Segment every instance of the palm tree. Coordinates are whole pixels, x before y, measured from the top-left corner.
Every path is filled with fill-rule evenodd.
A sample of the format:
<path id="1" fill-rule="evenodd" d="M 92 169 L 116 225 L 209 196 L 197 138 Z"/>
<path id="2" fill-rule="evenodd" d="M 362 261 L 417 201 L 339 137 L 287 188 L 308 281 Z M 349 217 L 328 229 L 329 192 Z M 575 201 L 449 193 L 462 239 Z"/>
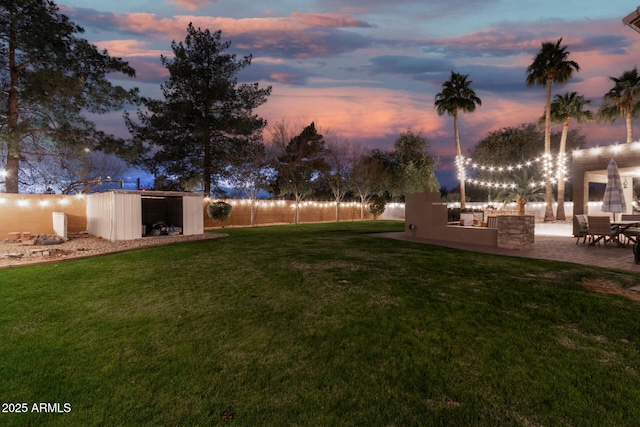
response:
<path id="1" fill-rule="evenodd" d="M 543 42 L 541 49 L 535 57 L 533 62 L 527 69 L 526 83 L 529 87 L 535 85 L 546 87 L 545 120 L 545 132 L 544 149 L 545 161 L 549 162 L 551 157 L 550 150 L 551 120 L 551 92 L 553 82 L 564 83 L 570 79 L 574 71 L 579 71 L 580 67 L 576 62 L 568 60 L 569 53 L 566 46 L 561 46 L 562 37 L 555 42 Z M 547 168 L 545 172 L 545 199 L 546 203 L 545 216 L 544 221 L 550 221 L 555 220 L 552 207 L 553 201 L 551 175 L 546 162 Z"/>
<path id="2" fill-rule="evenodd" d="M 565 178 L 564 169 L 566 165 L 566 144 L 569 124 L 573 117 L 578 122 L 588 122 L 593 120 L 593 114 L 591 111 L 582 109 L 592 101 L 574 92 L 568 92 L 563 95 L 557 95 L 555 96 L 550 109 L 552 122 L 557 123 L 562 123 L 563 125 L 558 156 L 558 171 L 557 198 L 558 206 L 556 216 L 558 220 L 566 220 L 564 208 Z"/>
<path id="3" fill-rule="evenodd" d="M 501 191 L 496 197 L 496 201 L 503 201 L 505 204 L 509 202 L 515 202 L 517 205 L 519 215 L 525 215 L 525 206 L 529 200 L 530 201 L 542 200 L 544 197 L 542 188 L 538 187 L 537 183 L 534 178 L 529 176 L 525 169 L 521 175 L 513 175 L 514 184 L 510 187 Z"/>
<path id="4" fill-rule="evenodd" d="M 633 142 L 633 129 L 632 120 L 640 114 L 640 77 L 636 66 L 631 70 L 626 71 L 619 77 L 609 77 L 614 83 L 614 87 L 604 95 L 604 101 L 597 114 L 600 120 L 608 122 L 613 122 L 619 117 L 624 117 L 626 122 L 627 134 L 626 144 Z"/>
<path id="5" fill-rule="evenodd" d="M 453 117 L 455 142 L 456 146 L 456 158 L 459 162 L 462 158 L 458 127 L 458 111 L 471 112 L 475 111 L 476 107 L 482 104 L 481 100 L 470 86 L 473 81 L 467 80 L 468 75 L 463 75 L 452 71 L 450 79 L 442 84 L 442 91 L 435 96 L 435 105 L 438 115 L 443 116 L 445 113 Z M 461 208 L 464 209 L 466 198 L 465 191 L 464 174 L 460 172 L 460 198 Z"/>

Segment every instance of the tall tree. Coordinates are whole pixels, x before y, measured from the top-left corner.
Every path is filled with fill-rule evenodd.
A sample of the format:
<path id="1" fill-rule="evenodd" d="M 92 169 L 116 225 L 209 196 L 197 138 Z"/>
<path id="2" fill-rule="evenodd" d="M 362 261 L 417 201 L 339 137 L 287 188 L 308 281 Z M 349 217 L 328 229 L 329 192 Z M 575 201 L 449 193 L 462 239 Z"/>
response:
<path id="1" fill-rule="evenodd" d="M 1 140 L 2 151 L 6 153 L 6 192 L 18 194 L 22 159 L 31 156 L 35 158 L 53 155 L 62 162 L 66 153 L 106 148 L 118 145 L 121 141 L 96 129 L 96 125 L 85 117 L 85 113 L 99 114 L 122 108 L 127 101 L 135 100 L 137 93 L 136 89 L 128 91 L 109 82 L 106 76 L 111 73 L 121 73 L 130 77 L 135 76 L 135 71 L 125 62 L 118 58 L 114 58 L 78 36 L 85 31 L 70 21 L 68 17 L 61 14 L 55 2 L 40 0 L 5 0 L 0 5 L 0 65 L 1 107 L 0 125 L 3 129 Z"/>
<path id="2" fill-rule="evenodd" d="M 351 184 L 354 191 L 360 199 L 360 207 L 361 219 L 364 219 L 365 208 L 369 203 L 372 196 L 381 195 L 391 188 L 392 176 L 392 160 L 390 154 L 377 149 L 367 153 L 356 153 L 354 163 L 351 172 Z"/>
<path id="3" fill-rule="evenodd" d="M 349 190 L 349 185 L 350 175 L 353 164 L 353 159 L 349 157 L 349 146 L 345 143 L 340 141 L 336 138 L 328 137 L 326 146 L 325 160 L 328 166 L 327 170 L 322 175 L 322 180 L 327 186 L 333 196 L 336 207 L 335 211 L 336 217 L 336 222 L 340 222 L 340 210 L 341 204 Z"/>
<path id="4" fill-rule="evenodd" d="M 604 95 L 604 101 L 597 113 L 599 119 L 603 121 L 610 122 L 614 121 L 621 116 L 625 119 L 627 134 L 626 144 L 633 142 L 633 118 L 640 116 L 640 77 L 636 66 L 631 70 L 624 71 L 620 77 L 610 77 L 610 80 L 614 82 L 614 87 Z"/>
<path id="5" fill-rule="evenodd" d="M 447 114 L 453 117 L 454 133 L 456 149 L 456 164 L 462 160 L 462 154 L 459 136 L 458 121 L 458 115 L 460 111 L 465 112 L 474 112 L 477 106 L 480 106 L 482 102 L 471 87 L 472 80 L 467 80 L 468 75 L 463 75 L 452 71 L 450 79 L 442 84 L 442 91 L 435 96 L 435 105 L 437 112 L 440 116 Z M 460 198 L 461 208 L 465 207 L 466 198 L 465 189 L 465 179 L 464 175 L 460 175 Z"/>
<path id="6" fill-rule="evenodd" d="M 242 154 L 232 161 L 230 168 L 229 181 L 233 184 L 235 188 L 242 190 L 250 201 L 250 224 L 252 228 L 255 224 L 255 219 L 257 211 L 257 204 L 260 191 L 268 189 L 274 172 L 264 144 L 260 141 L 253 141 L 244 146 Z"/>
<path id="7" fill-rule="evenodd" d="M 437 164 L 437 160 L 430 155 L 428 140 L 420 133 L 415 133 L 410 130 L 408 130 L 399 136 L 394 145 L 393 158 L 395 162 L 395 173 L 393 186 L 390 192 L 394 196 L 403 196 L 409 193 L 421 192 L 427 189 L 434 191 L 438 191 L 440 186 L 433 170 Z"/>
<path id="8" fill-rule="evenodd" d="M 275 167 L 277 171 L 277 185 L 280 192 L 293 195 L 296 203 L 295 223 L 300 224 L 300 204 L 305 197 L 313 193 L 320 183 L 320 175 L 330 169 L 324 158 L 325 148 L 323 136 L 317 132 L 314 121 L 298 135 L 291 139 L 289 143 L 285 146 L 278 158 Z"/>
<path id="9" fill-rule="evenodd" d="M 242 150 L 242 146 L 262 131 L 267 122 L 254 114 L 253 110 L 265 103 L 272 87 L 260 88 L 258 83 L 238 84 L 237 74 L 251 63 L 252 55 L 238 59 L 235 54 L 226 53 L 232 42 L 222 40 L 221 31 L 212 32 L 195 28 L 189 24 L 184 42 L 171 42 L 174 58 L 161 56 L 161 61 L 170 73 L 169 79 L 161 88 L 165 101 L 143 99 L 147 111 L 138 111 L 137 122 L 127 115 L 126 120 L 129 129 L 133 136 L 133 151 L 138 154 L 137 163 L 152 173 L 178 176 L 182 181 L 197 177 L 201 180 L 205 194 L 210 195 L 215 176 L 223 175 L 231 158 Z"/>
<path id="10" fill-rule="evenodd" d="M 557 220 L 567 220 L 564 209 L 565 191 L 565 185 L 567 161 L 566 156 L 566 145 L 569 125 L 572 119 L 575 119 L 578 123 L 593 121 L 593 113 L 583 108 L 592 101 L 574 92 L 568 92 L 563 95 L 556 95 L 550 107 L 551 115 L 551 119 L 553 123 L 562 123 L 562 133 L 558 152 L 557 167 L 557 200 L 558 206 L 556 216 Z"/>
<path id="11" fill-rule="evenodd" d="M 531 65 L 529 65 L 526 71 L 526 84 L 530 87 L 534 85 L 546 87 L 545 116 L 545 128 L 544 151 L 546 164 L 545 179 L 545 198 L 546 204 L 544 221 L 554 221 L 551 164 L 551 93 L 553 83 L 566 83 L 572 76 L 574 71 L 579 71 L 580 67 L 576 62 L 568 59 L 569 53 L 566 46 L 561 46 L 562 38 L 559 38 L 555 43 L 551 42 L 543 42 L 540 50 L 535 57 Z"/>

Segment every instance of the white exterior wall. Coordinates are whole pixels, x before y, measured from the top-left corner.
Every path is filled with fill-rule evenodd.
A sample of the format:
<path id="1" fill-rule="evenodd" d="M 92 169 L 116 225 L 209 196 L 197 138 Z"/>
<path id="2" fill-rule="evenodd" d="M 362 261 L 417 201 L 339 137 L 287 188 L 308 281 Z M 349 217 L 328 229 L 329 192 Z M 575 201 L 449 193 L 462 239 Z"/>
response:
<path id="1" fill-rule="evenodd" d="M 183 198 L 183 235 L 189 235 L 204 234 L 203 196 L 189 196 L 185 195 Z"/>

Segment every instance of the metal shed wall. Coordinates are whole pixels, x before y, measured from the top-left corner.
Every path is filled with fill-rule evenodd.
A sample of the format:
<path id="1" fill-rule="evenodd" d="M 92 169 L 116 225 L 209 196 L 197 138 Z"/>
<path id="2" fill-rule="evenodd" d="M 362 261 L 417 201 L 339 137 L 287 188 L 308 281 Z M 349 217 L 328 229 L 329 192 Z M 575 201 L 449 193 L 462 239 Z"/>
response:
<path id="1" fill-rule="evenodd" d="M 141 225 L 141 197 L 139 193 L 106 192 L 94 194 L 87 196 L 87 216 L 88 230 L 89 234 L 99 236 L 112 241 L 128 240 L 142 238 Z"/>
<path id="2" fill-rule="evenodd" d="M 137 239 L 142 237 L 142 195 L 153 196 L 161 196 L 183 197 L 183 222 L 182 226 L 184 235 L 204 234 L 203 203 L 203 196 L 199 194 L 189 194 L 168 192 L 108 191 L 108 192 L 92 194 L 87 196 L 87 227 L 89 234 L 99 236 L 112 241 L 116 241 Z"/>
<path id="3" fill-rule="evenodd" d="M 118 192 L 114 193 L 113 214 L 112 237 L 110 240 L 116 241 L 137 239 L 142 237 L 142 210 L 141 195 L 138 193 L 124 193 Z"/>
<path id="4" fill-rule="evenodd" d="M 198 195 L 190 196 L 185 195 L 183 198 L 183 234 L 187 235 L 204 234 L 203 202 L 203 197 Z"/>
<path id="5" fill-rule="evenodd" d="M 101 236 L 107 238 L 110 236 L 110 225 L 112 221 L 110 208 L 112 203 L 113 193 L 99 193 L 95 194 L 87 195 L 86 213 L 87 217 L 87 230 L 90 235 Z"/>

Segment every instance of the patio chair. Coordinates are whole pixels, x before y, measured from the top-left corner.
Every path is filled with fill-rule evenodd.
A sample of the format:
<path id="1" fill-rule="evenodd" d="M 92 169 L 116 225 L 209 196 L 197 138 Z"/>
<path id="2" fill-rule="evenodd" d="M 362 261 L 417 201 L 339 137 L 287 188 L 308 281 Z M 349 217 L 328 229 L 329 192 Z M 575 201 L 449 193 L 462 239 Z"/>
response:
<path id="1" fill-rule="evenodd" d="M 640 221 L 640 214 L 622 214 L 621 217 L 621 221 Z"/>
<path id="2" fill-rule="evenodd" d="M 595 242 L 599 244 L 601 240 L 605 242 L 605 246 L 612 240 L 617 240 L 618 232 L 617 228 L 612 228 L 611 221 L 609 216 L 587 216 L 588 229 L 588 233 L 591 240 L 589 244 L 591 246 L 595 245 Z"/>
<path id="3" fill-rule="evenodd" d="M 577 214 L 579 215 L 574 215 L 573 220 L 573 233 L 574 237 L 577 237 L 576 246 L 582 237 L 583 239 L 583 244 L 586 243 L 587 237 L 589 237 L 589 232 L 588 227 L 587 216 L 582 214 Z"/>

